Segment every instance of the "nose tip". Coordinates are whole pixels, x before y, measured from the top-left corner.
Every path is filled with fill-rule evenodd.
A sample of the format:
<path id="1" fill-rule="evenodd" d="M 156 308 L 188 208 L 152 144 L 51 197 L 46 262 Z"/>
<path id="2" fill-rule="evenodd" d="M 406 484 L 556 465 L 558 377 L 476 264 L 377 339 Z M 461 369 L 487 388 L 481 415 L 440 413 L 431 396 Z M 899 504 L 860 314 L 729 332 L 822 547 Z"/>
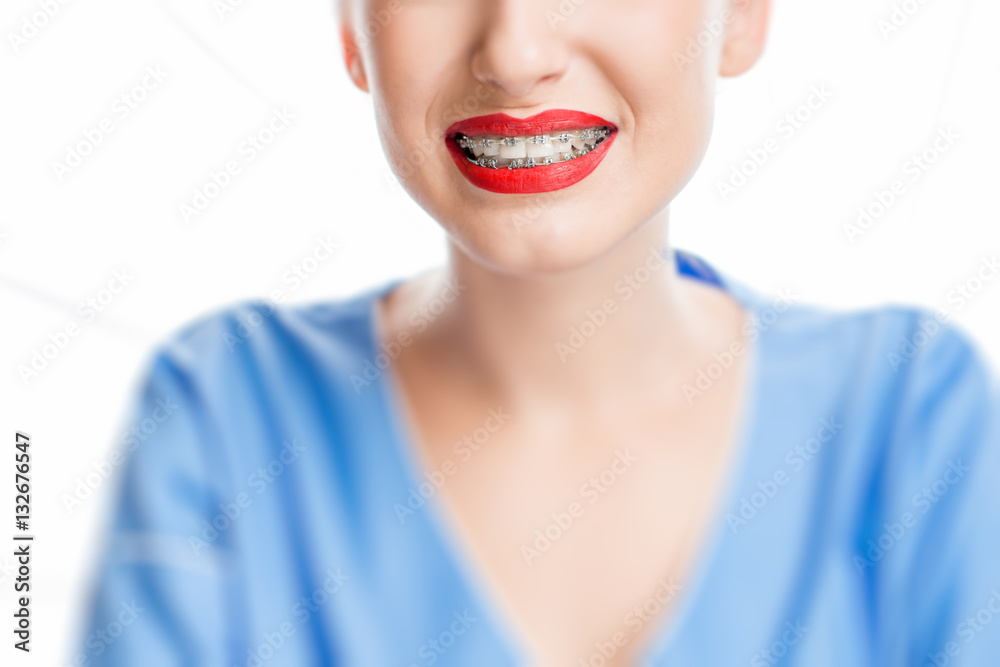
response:
<path id="1" fill-rule="evenodd" d="M 523 100 L 544 90 L 562 78 L 567 61 L 565 48 L 557 32 L 549 29 L 540 5 L 534 0 L 518 2 L 498 0 L 490 15 L 472 59 L 472 72 L 476 79 L 486 86 L 499 92 L 510 99 Z"/>

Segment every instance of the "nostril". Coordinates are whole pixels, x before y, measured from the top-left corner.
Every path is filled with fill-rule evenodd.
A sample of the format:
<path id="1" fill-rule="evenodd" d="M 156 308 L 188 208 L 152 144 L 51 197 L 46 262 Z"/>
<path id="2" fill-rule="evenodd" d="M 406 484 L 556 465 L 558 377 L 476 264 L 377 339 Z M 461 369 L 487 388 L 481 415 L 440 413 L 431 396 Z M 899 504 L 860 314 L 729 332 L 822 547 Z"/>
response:
<path id="1" fill-rule="evenodd" d="M 553 74 L 546 75 L 539 79 L 538 84 L 548 84 L 557 82 L 561 77 L 563 75 L 556 73 L 551 73 Z"/>

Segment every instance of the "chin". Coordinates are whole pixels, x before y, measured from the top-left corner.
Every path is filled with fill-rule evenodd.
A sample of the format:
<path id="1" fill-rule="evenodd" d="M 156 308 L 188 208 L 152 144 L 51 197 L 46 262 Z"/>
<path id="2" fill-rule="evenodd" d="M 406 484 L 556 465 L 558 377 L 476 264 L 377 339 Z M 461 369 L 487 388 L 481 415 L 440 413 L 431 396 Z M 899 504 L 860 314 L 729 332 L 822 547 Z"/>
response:
<path id="1" fill-rule="evenodd" d="M 446 227 L 451 241 L 460 251 L 478 264 L 498 273 L 527 276 L 552 276 L 567 273 L 585 267 L 613 249 L 641 225 L 631 225 L 616 227 L 603 224 L 606 219 L 616 219 L 614 215 L 586 220 L 553 210 L 519 226 L 512 224 L 509 216 L 494 216 L 494 220 L 480 219 L 471 224 L 464 220 Z M 617 217 L 620 223 L 623 219 L 620 213 Z"/>

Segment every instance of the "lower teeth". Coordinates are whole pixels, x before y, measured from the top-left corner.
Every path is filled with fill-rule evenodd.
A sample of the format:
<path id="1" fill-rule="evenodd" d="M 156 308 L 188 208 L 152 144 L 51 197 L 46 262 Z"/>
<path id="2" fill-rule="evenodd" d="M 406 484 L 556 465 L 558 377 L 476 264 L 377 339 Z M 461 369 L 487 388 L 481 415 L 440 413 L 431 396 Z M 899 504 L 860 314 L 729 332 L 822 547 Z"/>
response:
<path id="1" fill-rule="evenodd" d="M 484 168 L 509 170 L 540 167 L 573 160 L 584 156 L 596 148 L 611 134 L 607 127 L 599 127 L 582 131 L 555 134 L 551 137 L 543 136 L 515 139 L 495 137 L 485 139 L 487 145 L 504 143 L 508 146 L 515 145 L 522 140 L 536 144 L 558 142 L 562 147 L 557 149 L 553 148 L 553 155 L 542 157 L 506 158 L 482 155 L 476 156 L 473 147 L 478 142 L 479 153 L 483 152 L 483 138 L 475 139 L 458 134 L 457 141 L 469 161 Z M 584 143 L 582 148 L 571 144 L 575 143 Z"/>

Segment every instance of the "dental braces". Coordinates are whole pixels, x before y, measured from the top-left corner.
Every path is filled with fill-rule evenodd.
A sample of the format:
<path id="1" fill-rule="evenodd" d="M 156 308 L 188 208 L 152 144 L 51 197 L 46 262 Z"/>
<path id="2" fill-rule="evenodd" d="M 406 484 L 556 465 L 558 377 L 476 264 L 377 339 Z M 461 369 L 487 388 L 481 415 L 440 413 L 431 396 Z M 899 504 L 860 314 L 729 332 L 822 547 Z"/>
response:
<path id="1" fill-rule="evenodd" d="M 505 169 L 512 170 L 516 169 L 533 168 L 537 166 L 547 166 L 559 162 L 565 162 L 580 158 L 589 153 L 592 149 L 587 149 L 579 150 L 574 148 L 572 153 L 566 153 L 563 158 L 557 160 L 551 157 L 546 157 L 537 159 L 533 158 L 514 158 L 510 164 L 504 166 L 498 165 L 498 158 L 481 156 L 477 159 L 466 158 L 470 161 L 482 167 L 493 169 Z"/>
<path id="2" fill-rule="evenodd" d="M 558 145 L 553 147 L 563 156 L 536 158 L 512 158 L 508 164 L 501 165 L 499 161 L 504 158 L 483 156 L 475 157 L 473 150 L 477 145 L 488 148 L 499 142 L 511 147 L 518 145 L 522 139 L 518 137 L 504 137 L 495 139 L 484 137 L 478 140 L 462 135 L 457 138 L 457 145 L 466 151 L 466 159 L 481 167 L 493 169 L 521 169 L 552 165 L 558 162 L 567 162 L 584 156 L 597 147 L 611 133 L 606 127 L 591 129 L 585 129 L 576 134 L 566 132 L 556 135 L 536 135 L 523 140 L 538 145 L 551 141 L 557 144 L 567 145 L 576 140 L 583 141 L 587 143 L 594 142 L 594 146 L 587 146 L 581 149 L 571 146 L 566 150 L 559 150 Z"/>
<path id="3" fill-rule="evenodd" d="M 526 140 L 538 145 L 552 141 L 561 144 L 567 144 L 576 139 L 587 141 L 594 139 L 599 141 L 605 139 L 609 133 L 607 128 L 588 129 L 580 130 L 579 136 L 565 132 L 558 135 L 536 135 Z M 477 140 L 466 136 L 460 136 L 457 141 L 460 148 L 473 150 L 476 146 L 484 148 L 490 148 L 498 141 L 509 147 L 516 147 L 522 140 L 518 137 L 504 137 L 497 140 L 486 137 Z"/>

